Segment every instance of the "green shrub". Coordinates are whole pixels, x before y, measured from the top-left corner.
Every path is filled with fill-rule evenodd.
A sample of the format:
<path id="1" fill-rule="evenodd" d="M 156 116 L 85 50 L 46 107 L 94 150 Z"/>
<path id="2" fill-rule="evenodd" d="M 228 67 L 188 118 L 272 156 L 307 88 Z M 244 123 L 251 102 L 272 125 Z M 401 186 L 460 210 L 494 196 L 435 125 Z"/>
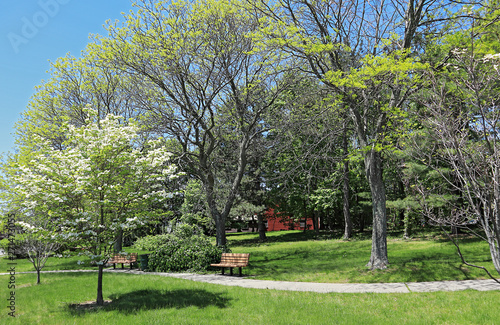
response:
<path id="1" fill-rule="evenodd" d="M 28 256 L 23 248 L 23 242 L 19 240 L 20 235 L 18 235 L 13 239 L 15 240 L 10 240 L 7 238 L 0 240 L 0 249 L 4 250 L 5 255 L 11 254 L 17 258 L 25 258 Z"/>
<path id="2" fill-rule="evenodd" d="M 209 237 L 202 235 L 194 235 L 187 238 L 172 237 L 172 239 L 149 255 L 148 269 L 159 272 L 177 272 L 182 271 L 195 272 L 207 270 L 211 263 L 217 263 L 220 259 L 221 253 L 228 250 L 211 244 Z"/>
<path id="3" fill-rule="evenodd" d="M 137 239 L 133 246 L 135 249 L 140 250 L 153 251 L 157 249 L 157 248 L 166 244 L 172 240 L 179 240 L 191 238 L 193 236 L 203 234 L 203 230 L 199 227 L 195 225 L 184 224 L 180 224 L 175 227 L 173 232 L 169 234 L 155 235 L 150 235 Z"/>
<path id="4" fill-rule="evenodd" d="M 5 239 L 0 240 L 0 249 L 2 249 L 5 253 L 6 255 L 9 247 L 9 241 L 6 237 Z"/>
<path id="5" fill-rule="evenodd" d="M 196 225 L 186 224 L 187 223 L 182 223 L 177 225 L 176 225 L 172 233 L 172 235 L 179 239 L 187 239 L 197 235 L 202 235 L 204 230 L 200 227 Z"/>
<path id="6" fill-rule="evenodd" d="M 168 234 L 164 234 L 162 235 L 151 235 L 140 238 L 133 244 L 133 247 L 138 250 L 154 251 L 155 250 L 159 247 L 169 242 L 172 237 L 172 235 Z"/>

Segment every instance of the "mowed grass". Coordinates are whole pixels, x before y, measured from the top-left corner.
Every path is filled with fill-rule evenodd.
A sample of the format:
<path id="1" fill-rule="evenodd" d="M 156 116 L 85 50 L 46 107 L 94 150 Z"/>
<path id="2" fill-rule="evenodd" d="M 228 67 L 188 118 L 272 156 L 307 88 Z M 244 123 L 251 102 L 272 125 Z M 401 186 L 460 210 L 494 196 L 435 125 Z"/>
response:
<path id="1" fill-rule="evenodd" d="M 42 271 L 66 270 L 85 269 L 92 270 L 96 270 L 97 268 L 89 264 L 89 258 L 85 256 L 72 256 L 70 257 L 49 257 Z M 0 260 L 3 265 L 6 265 L 7 263 L 11 263 L 15 266 L 16 272 L 27 272 L 35 270 L 32 263 L 27 259 L 16 259 L 12 261 L 4 256 Z M 0 273 L 7 271 L 5 270 L 1 270 L 0 268 Z"/>
<path id="2" fill-rule="evenodd" d="M 245 268 L 244 274 L 259 279 L 309 282 L 369 283 L 388 282 L 416 282 L 450 280 L 484 279 L 489 277 L 484 271 L 463 264 L 454 245 L 448 240 L 438 236 L 424 237 L 417 237 L 413 240 L 403 240 L 397 237 L 388 237 L 388 251 L 390 266 L 385 270 L 377 270 L 371 271 L 365 266 L 369 260 L 371 249 L 371 240 L 362 238 L 349 241 L 338 239 L 328 239 L 328 235 L 322 234 L 319 239 L 315 239 L 312 232 L 305 233 L 301 231 L 286 231 L 282 232 L 268 232 L 268 242 L 260 243 L 256 233 L 241 233 L 228 235 L 229 246 L 234 253 L 250 253 L 250 266 Z M 467 236 L 457 238 L 467 262 L 477 265 L 485 266 L 493 274 L 498 275 L 492 264 L 488 246 L 485 242 Z"/>
<path id="3" fill-rule="evenodd" d="M 141 275 L 104 273 L 104 298 L 110 301 L 106 306 L 98 308 L 80 305 L 96 299 L 97 273 L 46 273 L 41 276 L 42 284 L 35 286 L 36 274 L 15 274 L 15 289 L 8 289 L 10 276 L 0 275 L 0 295 L 6 303 L 0 314 L 0 324 L 117 324 L 121 323 L 144 324 L 393 324 L 496 324 L 500 318 L 500 309 L 496 307 L 500 298 L 500 291 L 479 292 L 472 291 L 393 294 L 331 294 L 249 289 L 209 284 L 145 274 Z M 453 245 L 442 238 L 427 234 L 406 242 L 395 236 L 388 238 L 390 266 L 387 270 L 370 271 L 365 267 L 370 255 L 371 241 L 361 235 L 350 241 L 332 239 L 330 234 L 321 234 L 318 239 L 310 232 L 291 231 L 268 233 L 268 242 L 260 243 L 257 234 L 228 234 L 229 244 L 233 252 L 249 252 L 251 264 L 243 273 L 253 278 L 293 281 L 328 282 L 404 282 L 485 278 L 483 271 L 463 265 Z M 463 254 L 472 263 L 482 265 L 494 271 L 486 243 L 467 237 L 460 237 Z M 44 270 L 88 269 L 93 267 L 79 265 L 76 261 L 85 259 L 77 256 L 66 259 L 51 257 Z M 7 300 L 11 291 L 15 292 L 16 318 L 8 316 Z M 16 260 L 16 272 L 33 270 L 33 266 L 25 260 Z M 7 259 L 2 259 L 2 264 L 7 272 Z"/>
<path id="4" fill-rule="evenodd" d="M 73 253 L 71 256 L 59 257 L 55 256 L 49 257 L 42 271 L 67 270 L 97 270 L 97 267 L 90 264 L 90 259 L 86 255 Z M 9 260 L 6 256 L 0 258 L 0 263 L 4 264 L 11 263 L 15 263 L 16 272 L 27 272 L 35 270 L 32 263 L 27 259 L 16 259 L 13 261 Z M 131 247 L 128 247 L 123 250 L 130 253 L 133 252 L 140 254 L 149 253 L 146 251 L 141 251 L 135 250 Z M 0 273 L 5 272 L 0 269 Z M 118 267 L 121 267 L 121 264 L 118 264 Z M 125 268 L 129 266 L 125 264 Z"/>
<path id="5" fill-rule="evenodd" d="M 481 292 L 473 291 L 395 294 L 329 294 L 249 289 L 209 284 L 152 275 L 104 274 L 104 298 L 112 301 L 102 308 L 85 308 L 78 305 L 84 302 L 95 300 L 97 275 L 93 273 L 60 273 L 56 274 L 45 274 L 40 285 L 34 285 L 32 274 L 16 274 L 16 318 L 9 317 L 7 308 L 2 308 L 0 315 L 0 324 L 496 324 L 500 318 L 500 309 L 496 307 L 500 298 L 500 291 Z M 6 298 L 10 295 L 7 288 L 8 276 L 2 275 L 0 279 L 0 296 Z"/>
<path id="6" fill-rule="evenodd" d="M 268 242 L 259 242 L 257 233 L 247 233 L 227 234 L 229 246 L 234 253 L 250 253 L 250 266 L 244 268 L 243 273 L 250 278 L 272 280 L 330 283 L 370 283 L 393 282 L 415 282 L 451 280 L 486 279 L 488 275 L 482 270 L 463 264 L 454 245 L 437 233 L 423 233 L 410 240 L 402 240 L 398 234 L 388 237 L 389 268 L 371 271 L 365 266 L 370 257 L 371 245 L 368 233 L 359 235 L 356 239 L 345 241 L 341 239 L 332 239 L 329 233 L 321 233 L 319 237 L 311 231 L 305 233 L 300 231 L 267 232 Z M 498 275 L 493 266 L 488 246 L 486 242 L 467 236 L 459 236 L 457 240 L 466 259 L 470 263 L 486 267 L 493 275 Z M 86 256 L 75 256 L 67 258 L 50 257 L 43 270 L 98 269 L 90 265 Z M 34 269 L 31 263 L 25 259 L 15 260 L 16 272 L 33 271 Z M 3 257 L 0 261 L 4 265 L 9 261 Z M 125 251 L 134 252 L 133 247 L 128 247 Z M 219 272 L 218 268 L 209 272 Z M 86 261 L 81 265 L 77 261 Z"/>

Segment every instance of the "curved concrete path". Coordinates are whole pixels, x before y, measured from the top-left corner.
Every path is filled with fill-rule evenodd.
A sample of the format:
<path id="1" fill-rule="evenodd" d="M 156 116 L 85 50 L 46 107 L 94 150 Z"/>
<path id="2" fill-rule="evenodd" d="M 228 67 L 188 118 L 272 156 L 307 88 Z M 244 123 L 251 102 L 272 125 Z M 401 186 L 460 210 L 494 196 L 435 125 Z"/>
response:
<path id="1" fill-rule="evenodd" d="M 214 274 L 208 274 L 204 275 L 187 273 L 144 272 L 136 269 L 105 269 L 105 272 L 148 275 L 155 275 L 178 278 L 195 281 L 231 286 L 237 286 L 246 288 L 265 289 L 300 291 L 306 291 L 322 293 L 399 293 L 422 292 L 447 291 L 457 291 L 470 289 L 480 291 L 500 290 L 500 284 L 491 279 L 487 280 L 440 281 L 432 282 L 381 283 L 320 283 L 298 282 L 259 280 L 243 277 Z M 69 270 L 65 271 L 42 271 L 42 273 L 73 272 L 98 272 L 95 270 Z M 18 274 L 27 273 L 36 273 L 34 272 L 18 272 Z M 0 275 L 8 275 L 8 273 L 0 273 Z"/>

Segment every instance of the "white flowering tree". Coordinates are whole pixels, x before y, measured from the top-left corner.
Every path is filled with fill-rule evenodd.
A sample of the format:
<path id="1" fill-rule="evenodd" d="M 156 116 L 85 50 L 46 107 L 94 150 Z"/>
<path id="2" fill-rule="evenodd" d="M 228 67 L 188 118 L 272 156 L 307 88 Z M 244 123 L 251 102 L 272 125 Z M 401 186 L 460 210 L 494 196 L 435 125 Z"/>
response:
<path id="1" fill-rule="evenodd" d="M 41 141 L 36 151 L 32 153 L 31 160 L 18 163 L 18 171 L 13 178 L 16 185 L 15 190 L 18 196 L 22 197 L 25 208 L 45 212 L 47 217 L 58 225 L 63 240 L 83 249 L 99 267 L 97 295 L 97 305 L 103 305 L 102 284 L 103 269 L 113 251 L 118 232 L 131 230 L 146 220 L 147 216 L 142 212 L 148 205 L 160 203 L 173 194 L 165 188 L 165 182 L 177 176 L 176 167 L 169 162 L 170 154 L 161 143 L 161 140 L 150 140 L 140 146 L 138 139 L 138 126 L 132 121 L 125 123 L 119 116 L 109 115 L 103 120 L 98 120 L 95 110 L 87 109 L 86 124 L 80 127 L 64 125 L 66 140 L 62 149 L 55 149 L 47 142 Z"/>

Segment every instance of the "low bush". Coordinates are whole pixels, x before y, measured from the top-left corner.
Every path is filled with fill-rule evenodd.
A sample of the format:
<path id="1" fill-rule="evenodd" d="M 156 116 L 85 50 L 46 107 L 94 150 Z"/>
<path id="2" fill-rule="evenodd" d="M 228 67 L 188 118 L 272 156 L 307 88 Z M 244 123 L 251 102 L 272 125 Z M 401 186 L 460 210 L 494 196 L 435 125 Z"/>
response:
<path id="1" fill-rule="evenodd" d="M 214 245 L 213 245 L 208 237 L 204 235 L 195 235 L 185 238 L 180 238 L 173 236 L 167 243 L 160 247 L 150 254 L 148 265 L 149 269 L 158 272 L 175 272 L 184 271 L 195 272 L 204 271 L 209 268 L 211 263 L 215 263 L 219 262 L 221 253 L 228 250 Z"/>
<path id="2" fill-rule="evenodd" d="M 134 248 L 138 250 L 153 251 L 159 247 L 165 245 L 171 241 L 175 241 L 187 239 L 192 237 L 196 235 L 203 235 L 203 230 L 199 227 L 195 225 L 184 224 L 180 224 L 175 227 L 173 232 L 169 234 L 151 235 L 139 238 L 133 245 Z"/>
<path id="3" fill-rule="evenodd" d="M 154 251 L 155 250 L 159 247 L 164 245 L 168 243 L 172 237 L 172 235 L 168 234 L 164 234 L 162 235 L 151 235 L 140 238 L 133 244 L 133 247 L 138 250 L 150 251 Z"/>
<path id="4" fill-rule="evenodd" d="M 10 255 L 15 257 L 16 258 L 27 258 L 28 255 L 23 247 L 23 242 L 19 240 L 17 237 L 12 240 L 10 240 L 7 238 L 0 240 L 0 249 L 4 251 L 5 255 Z"/>

